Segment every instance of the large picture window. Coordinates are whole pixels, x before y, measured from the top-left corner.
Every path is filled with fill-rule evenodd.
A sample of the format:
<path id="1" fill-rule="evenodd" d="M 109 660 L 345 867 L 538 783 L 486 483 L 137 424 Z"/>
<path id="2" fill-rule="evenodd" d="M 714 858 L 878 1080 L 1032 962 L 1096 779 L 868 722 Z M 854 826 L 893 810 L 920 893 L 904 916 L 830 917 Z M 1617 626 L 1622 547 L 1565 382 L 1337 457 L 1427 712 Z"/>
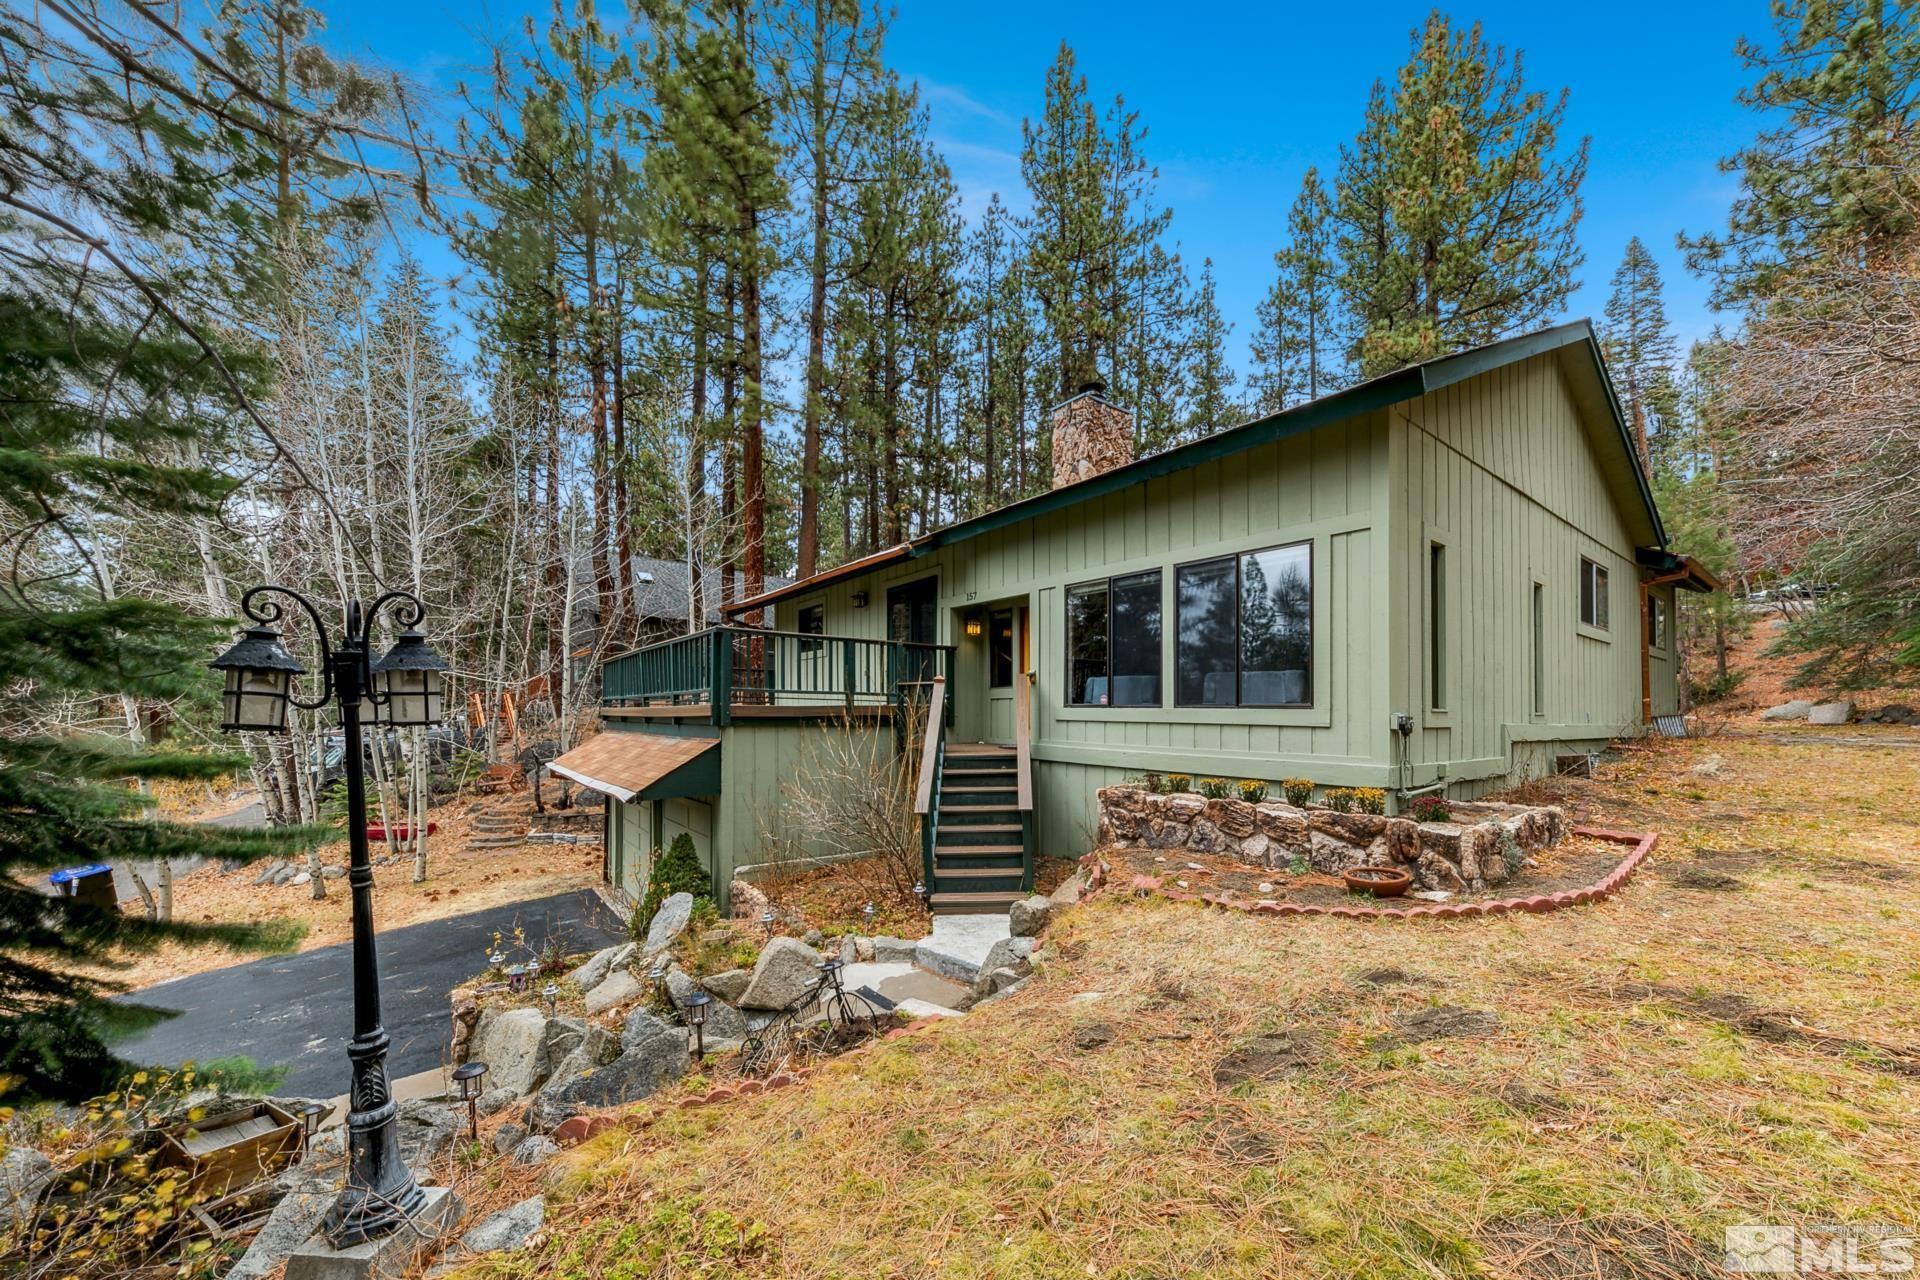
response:
<path id="1" fill-rule="evenodd" d="M 1311 543 L 1300 543 L 1180 566 L 1175 570 L 1177 702 L 1189 706 L 1306 706 L 1311 704 L 1312 608 Z"/>
<path id="2" fill-rule="evenodd" d="M 1067 591 L 1067 704 L 1078 706 L 1160 706 L 1162 616 L 1160 571 L 1155 570 L 1071 588 Z"/>

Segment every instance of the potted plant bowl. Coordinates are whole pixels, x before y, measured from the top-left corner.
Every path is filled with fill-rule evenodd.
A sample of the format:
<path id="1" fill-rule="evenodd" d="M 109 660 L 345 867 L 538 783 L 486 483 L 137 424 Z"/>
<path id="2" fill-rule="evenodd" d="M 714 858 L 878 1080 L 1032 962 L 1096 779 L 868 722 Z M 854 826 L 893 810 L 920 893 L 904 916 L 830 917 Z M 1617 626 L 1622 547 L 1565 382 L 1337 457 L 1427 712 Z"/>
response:
<path id="1" fill-rule="evenodd" d="M 1404 895 L 1411 886 L 1411 872 L 1403 867 L 1359 866 L 1344 871 L 1341 876 L 1349 892 L 1367 894 L 1379 898 L 1395 898 Z"/>

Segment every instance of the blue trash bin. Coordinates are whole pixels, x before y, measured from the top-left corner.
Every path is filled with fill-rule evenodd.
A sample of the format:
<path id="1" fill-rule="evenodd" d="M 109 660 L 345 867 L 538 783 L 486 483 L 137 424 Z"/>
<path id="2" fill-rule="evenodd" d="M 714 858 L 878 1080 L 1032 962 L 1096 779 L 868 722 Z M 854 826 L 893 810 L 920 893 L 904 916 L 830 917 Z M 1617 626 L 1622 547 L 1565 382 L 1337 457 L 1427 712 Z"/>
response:
<path id="1" fill-rule="evenodd" d="M 118 903 L 110 864 L 91 864 L 84 866 L 63 869 L 49 874 L 49 881 L 61 895 L 75 898 L 89 905 L 111 910 L 117 908 Z"/>

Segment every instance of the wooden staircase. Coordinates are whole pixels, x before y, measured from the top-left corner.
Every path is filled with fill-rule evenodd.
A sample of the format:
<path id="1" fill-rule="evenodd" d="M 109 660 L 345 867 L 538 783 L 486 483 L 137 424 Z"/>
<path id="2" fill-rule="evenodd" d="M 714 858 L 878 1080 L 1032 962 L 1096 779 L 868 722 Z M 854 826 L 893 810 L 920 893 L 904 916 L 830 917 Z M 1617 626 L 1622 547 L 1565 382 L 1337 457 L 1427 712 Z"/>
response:
<path id="1" fill-rule="evenodd" d="M 1014 747 L 956 743 L 945 746 L 939 768 L 930 905 L 933 914 L 985 914 L 1002 912 L 1026 894 L 1027 826 L 1017 805 L 1017 759 Z"/>

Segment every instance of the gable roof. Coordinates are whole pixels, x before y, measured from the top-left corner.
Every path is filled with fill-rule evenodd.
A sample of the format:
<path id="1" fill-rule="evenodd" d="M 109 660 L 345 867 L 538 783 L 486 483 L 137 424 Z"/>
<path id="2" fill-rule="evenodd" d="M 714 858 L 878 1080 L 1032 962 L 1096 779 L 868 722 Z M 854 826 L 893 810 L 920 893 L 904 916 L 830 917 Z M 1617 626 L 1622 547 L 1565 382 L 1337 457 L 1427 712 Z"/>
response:
<path id="1" fill-rule="evenodd" d="M 686 564 L 679 560 L 634 555 L 629 562 L 636 615 L 643 619 L 657 619 L 683 624 L 687 621 L 690 607 L 690 579 Z M 770 574 L 765 577 L 763 596 L 783 591 L 793 585 L 793 579 Z M 709 584 L 706 593 L 711 593 L 724 571 L 718 568 L 708 569 Z M 737 594 L 744 585 L 744 574 L 736 570 L 733 576 L 733 594 Z M 721 621 L 721 610 L 709 608 L 706 619 L 709 623 Z"/>
<path id="2" fill-rule="evenodd" d="M 908 543 L 726 607 L 725 612 L 736 613 L 804 593 L 848 574 L 932 551 L 1195 466 L 1408 401 L 1481 375 L 1543 355 L 1558 353 L 1595 440 L 1597 457 L 1638 541 L 1664 548 L 1666 534 L 1590 321 L 1583 319 L 1411 365 L 1304 403 L 1134 461 L 1080 481 L 1044 492 L 932 531 Z"/>

